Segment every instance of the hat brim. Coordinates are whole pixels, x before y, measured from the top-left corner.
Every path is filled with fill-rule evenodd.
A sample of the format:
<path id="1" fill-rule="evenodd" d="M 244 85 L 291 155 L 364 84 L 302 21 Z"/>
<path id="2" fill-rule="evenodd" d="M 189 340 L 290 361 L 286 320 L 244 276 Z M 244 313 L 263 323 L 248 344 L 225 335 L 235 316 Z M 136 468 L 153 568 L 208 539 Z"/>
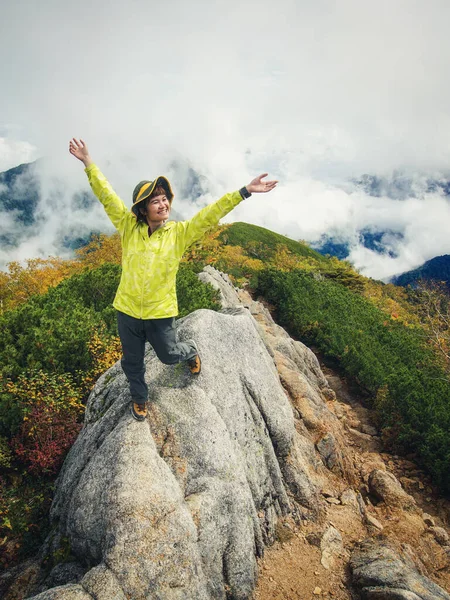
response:
<path id="1" fill-rule="evenodd" d="M 167 178 L 163 176 L 157 177 L 145 191 L 141 197 L 134 203 L 131 210 L 137 217 L 139 214 L 139 205 L 141 202 L 149 197 L 157 186 L 162 186 L 165 191 L 170 204 L 171 204 L 173 199 L 174 195 L 171 188 L 170 183 Z"/>

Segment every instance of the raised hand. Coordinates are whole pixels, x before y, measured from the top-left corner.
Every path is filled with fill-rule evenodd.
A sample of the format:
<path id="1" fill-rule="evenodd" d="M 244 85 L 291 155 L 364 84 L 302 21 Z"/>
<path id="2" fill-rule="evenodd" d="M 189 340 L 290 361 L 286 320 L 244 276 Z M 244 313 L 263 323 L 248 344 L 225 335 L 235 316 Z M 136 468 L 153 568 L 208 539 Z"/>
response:
<path id="1" fill-rule="evenodd" d="M 268 192 L 275 188 L 278 181 L 276 180 L 268 181 L 264 182 L 261 180 L 269 174 L 265 173 L 260 175 L 254 179 L 246 186 L 247 190 L 251 193 L 261 193 Z"/>
<path id="2" fill-rule="evenodd" d="M 83 162 L 86 167 L 88 166 L 93 162 L 89 154 L 87 146 L 83 140 L 78 140 L 74 137 L 69 143 L 69 152 L 78 159 Z"/>

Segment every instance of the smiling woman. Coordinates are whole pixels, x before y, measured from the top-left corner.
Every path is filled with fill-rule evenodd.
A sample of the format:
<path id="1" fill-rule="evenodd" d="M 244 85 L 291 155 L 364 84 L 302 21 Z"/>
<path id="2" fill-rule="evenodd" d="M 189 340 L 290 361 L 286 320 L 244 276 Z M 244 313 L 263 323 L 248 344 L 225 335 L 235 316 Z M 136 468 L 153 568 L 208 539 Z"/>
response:
<path id="1" fill-rule="evenodd" d="M 159 359 L 167 365 L 186 361 L 192 374 L 197 375 L 202 371 L 199 351 L 194 340 L 178 342 L 175 321 L 178 311 L 176 291 L 176 276 L 182 256 L 190 245 L 201 238 L 213 226 L 243 200 L 255 192 L 267 192 L 275 188 L 277 181 L 261 181 L 267 174 L 260 175 L 238 191 L 226 194 L 217 201 L 203 208 L 189 221 L 180 222 L 168 221 L 172 201 L 174 196 L 169 182 L 164 176 L 142 181 L 135 188 L 133 194 L 133 205 L 130 211 L 116 194 L 104 176 L 93 162 L 85 142 L 73 138 L 69 144 L 69 152 L 83 163 L 93 192 L 103 205 L 107 214 L 120 234 L 122 246 L 122 275 L 113 305 L 118 313 L 118 326 L 123 352 L 121 363 L 130 385 L 131 399 L 130 407 L 132 416 L 139 421 L 146 420 L 148 389 L 145 380 L 144 352 L 146 340 L 152 345 Z"/>
<path id="2" fill-rule="evenodd" d="M 133 205 L 132 210 L 137 218 L 138 222 L 147 222 L 149 236 L 157 229 L 165 223 L 169 216 L 173 194 L 171 190 L 170 184 L 166 178 L 161 176 L 157 178 L 154 182 L 142 181 L 136 187 L 133 193 Z"/>

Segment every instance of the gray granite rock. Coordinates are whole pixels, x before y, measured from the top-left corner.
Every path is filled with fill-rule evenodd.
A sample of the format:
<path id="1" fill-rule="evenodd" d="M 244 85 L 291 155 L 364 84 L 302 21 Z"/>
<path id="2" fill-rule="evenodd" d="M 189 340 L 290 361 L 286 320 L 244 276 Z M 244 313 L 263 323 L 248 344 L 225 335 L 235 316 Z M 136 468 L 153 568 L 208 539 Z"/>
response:
<path id="1" fill-rule="evenodd" d="M 86 569 L 81 566 L 78 562 L 70 561 L 56 564 L 49 573 L 42 585 L 42 589 L 46 589 L 59 586 L 79 583 L 82 579 L 85 573 Z"/>
<path id="2" fill-rule="evenodd" d="M 385 588 L 371 587 L 366 588 L 361 597 L 364 600 L 421 600 L 421 598 L 412 592 L 400 589 L 392 589 L 386 590 Z"/>
<path id="3" fill-rule="evenodd" d="M 332 433 L 328 432 L 325 436 L 320 439 L 316 444 L 316 447 L 325 465 L 332 471 L 336 466 L 340 464 L 341 460 L 341 452 L 335 438 Z"/>
<path id="4" fill-rule="evenodd" d="M 329 569 L 333 568 L 335 559 L 345 554 L 342 537 L 339 531 L 334 526 L 330 525 L 325 531 L 322 537 L 320 545 L 321 553 L 321 563 L 324 568 Z"/>
<path id="5" fill-rule="evenodd" d="M 264 544 L 273 541 L 276 519 L 290 510 L 292 501 L 313 505 L 319 495 L 302 460 L 314 459 L 314 447 L 295 431 L 292 407 L 280 383 L 274 363 L 259 335 L 251 315 L 243 310 L 233 315 L 200 310 L 181 320 L 179 331 L 180 339 L 195 338 L 202 357 L 202 373 L 194 378 L 184 365 L 166 366 L 159 362 L 150 348 L 146 355 L 146 372 L 151 394 L 149 417 L 143 424 L 134 420 L 129 413 L 130 397 L 126 380 L 118 363 L 99 379 L 88 401 L 84 427 L 66 459 L 58 479 L 52 510 L 53 534 L 47 542 L 47 552 L 54 554 L 62 538 L 69 540 L 71 553 L 85 566 L 86 573 L 80 584 L 55 587 L 36 596 L 39 600 L 84 598 L 181 600 L 188 598 L 203 600 L 231 598 L 238 600 L 250 599 L 257 575 L 256 557 L 262 554 Z"/>
<path id="6" fill-rule="evenodd" d="M 435 519 L 430 515 L 429 514 L 424 512 L 422 515 L 423 520 L 426 525 L 430 527 L 434 527 L 436 523 L 435 524 Z"/>
<path id="7" fill-rule="evenodd" d="M 92 596 L 86 592 L 81 585 L 68 584 L 63 586 L 54 587 L 35 596 L 33 596 L 33 600 L 97 600 Z M 100 596 L 101 600 L 107 600 L 107 598 Z"/>
<path id="8" fill-rule="evenodd" d="M 344 505 L 351 506 L 357 509 L 358 509 L 358 503 L 356 494 L 354 490 L 352 489 L 347 489 L 341 494 L 340 499 L 342 504 Z"/>
<path id="9" fill-rule="evenodd" d="M 84 589 L 95 599 L 116 600 L 127 600 L 117 579 L 110 569 L 103 565 L 92 568 L 84 577 L 81 583 Z"/>
<path id="10" fill-rule="evenodd" d="M 228 275 L 219 271 L 211 266 L 207 266 L 198 274 L 198 278 L 204 283 L 208 283 L 220 292 L 221 302 L 223 308 L 232 308 L 236 306 L 242 306 L 238 295 Z"/>
<path id="11" fill-rule="evenodd" d="M 429 579 L 420 574 L 412 565 L 410 560 L 404 559 L 391 547 L 387 544 L 373 539 L 367 539 L 352 554 L 350 562 L 353 583 L 363 599 L 372 600 L 450 600 L 450 595 L 444 590 Z"/>
<path id="12" fill-rule="evenodd" d="M 201 281 L 211 284 L 214 288 L 220 291 L 221 301 L 223 308 L 245 307 L 255 318 L 257 323 L 261 323 L 260 333 L 268 348 L 269 352 L 272 356 L 274 351 L 278 351 L 295 364 L 299 372 L 304 375 L 309 385 L 324 393 L 330 398 L 334 397 L 334 393 L 330 388 L 326 379 L 322 372 L 316 355 L 306 346 L 301 342 L 293 340 L 283 328 L 275 323 L 269 311 L 261 302 L 255 301 L 244 291 L 234 287 L 228 275 L 210 266 L 206 266 L 198 276 Z M 321 408 L 324 401 L 320 398 L 318 403 Z"/>

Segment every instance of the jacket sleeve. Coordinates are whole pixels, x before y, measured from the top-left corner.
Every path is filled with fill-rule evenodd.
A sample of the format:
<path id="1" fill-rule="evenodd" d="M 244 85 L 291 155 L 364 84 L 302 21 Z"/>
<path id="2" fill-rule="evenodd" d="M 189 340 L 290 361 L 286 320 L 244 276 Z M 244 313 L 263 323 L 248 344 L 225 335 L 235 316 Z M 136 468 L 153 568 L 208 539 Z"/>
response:
<path id="1" fill-rule="evenodd" d="M 183 236 L 183 247 L 185 251 L 192 243 L 198 240 L 213 226 L 218 224 L 219 220 L 227 214 L 240 203 L 243 199 L 239 191 L 236 191 L 225 195 L 215 202 L 201 209 L 193 218 L 188 221 L 179 223 L 182 227 L 181 235 Z"/>
<path id="2" fill-rule="evenodd" d="M 122 201 L 113 190 L 106 178 L 95 164 L 90 164 L 85 170 L 88 177 L 89 183 L 95 195 L 103 205 L 108 216 L 115 227 L 121 232 L 125 226 L 125 221 L 130 212 Z"/>

